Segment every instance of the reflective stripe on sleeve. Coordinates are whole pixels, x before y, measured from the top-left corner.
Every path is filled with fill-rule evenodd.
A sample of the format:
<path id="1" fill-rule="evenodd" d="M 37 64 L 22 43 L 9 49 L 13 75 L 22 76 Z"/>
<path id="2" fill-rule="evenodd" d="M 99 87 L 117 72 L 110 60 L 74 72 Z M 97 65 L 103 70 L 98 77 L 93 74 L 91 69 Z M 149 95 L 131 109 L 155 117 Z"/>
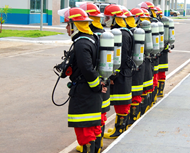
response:
<path id="1" fill-rule="evenodd" d="M 91 88 L 95 87 L 99 85 L 100 81 L 99 77 L 97 77 L 94 81 L 90 82 L 88 82 L 88 83 Z"/>
<path id="2" fill-rule="evenodd" d="M 143 89 L 143 85 L 139 85 L 137 86 L 132 86 L 132 92 L 138 91 L 142 91 Z"/>
<path id="3" fill-rule="evenodd" d="M 105 108 L 109 106 L 110 104 L 110 98 L 102 102 L 102 108 Z"/>
<path id="4" fill-rule="evenodd" d="M 117 101 L 130 100 L 132 97 L 132 93 L 128 93 L 130 94 L 116 94 L 110 95 L 110 101 Z"/>
<path id="5" fill-rule="evenodd" d="M 143 86 L 144 88 L 149 86 L 153 85 L 153 79 L 145 82 L 143 82 Z"/>
<path id="6" fill-rule="evenodd" d="M 71 122 L 77 122 L 92 121 L 101 120 L 101 112 L 97 113 L 93 113 L 83 114 L 68 114 L 68 121 Z"/>
<path id="7" fill-rule="evenodd" d="M 158 71 L 159 67 L 160 66 L 154 66 L 154 71 Z"/>
<path id="8" fill-rule="evenodd" d="M 159 69 L 163 69 L 168 68 L 168 64 L 159 64 Z"/>

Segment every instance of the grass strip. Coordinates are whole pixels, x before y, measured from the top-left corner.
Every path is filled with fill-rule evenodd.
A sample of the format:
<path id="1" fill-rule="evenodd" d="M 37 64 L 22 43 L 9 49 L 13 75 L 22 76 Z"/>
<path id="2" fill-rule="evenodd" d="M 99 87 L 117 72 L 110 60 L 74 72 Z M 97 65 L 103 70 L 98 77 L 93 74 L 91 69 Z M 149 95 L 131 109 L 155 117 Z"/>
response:
<path id="1" fill-rule="evenodd" d="M 8 30 L 4 29 L 3 29 L 1 34 L 0 32 L 0 38 L 5 37 L 29 37 L 34 38 L 48 36 L 62 34 L 64 33 L 56 32 L 48 31 L 32 30 Z"/>

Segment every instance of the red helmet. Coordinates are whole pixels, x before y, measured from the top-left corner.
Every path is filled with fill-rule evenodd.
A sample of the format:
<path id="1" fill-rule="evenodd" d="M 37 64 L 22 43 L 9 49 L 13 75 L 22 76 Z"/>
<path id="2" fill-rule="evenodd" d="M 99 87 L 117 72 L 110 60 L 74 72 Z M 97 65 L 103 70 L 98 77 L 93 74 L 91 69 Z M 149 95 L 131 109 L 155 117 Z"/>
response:
<path id="1" fill-rule="evenodd" d="M 68 9 L 68 8 L 66 9 L 58 10 L 58 14 L 61 16 L 64 16 L 64 22 L 71 22 L 86 21 L 92 21 L 88 16 L 86 12 L 80 8 L 72 8 Z"/>
<path id="2" fill-rule="evenodd" d="M 150 15 L 149 11 L 143 8 L 141 8 L 143 11 L 145 16 L 150 17 Z"/>
<path id="3" fill-rule="evenodd" d="M 154 4 L 151 2 L 145 1 L 147 2 L 143 2 L 137 5 L 141 8 L 143 8 L 149 10 L 149 9 L 156 10 Z"/>
<path id="4" fill-rule="evenodd" d="M 80 4 L 80 8 L 82 8 L 85 12 L 89 14 L 89 16 L 102 17 L 104 17 L 100 12 L 99 8 L 94 4 L 90 3 L 85 3 L 81 5 Z"/>
<path id="5" fill-rule="evenodd" d="M 136 16 L 134 17 L 140 17 L 138 16 L 143 17 L 148 17 L 146 16 L 145 16 L 143 10 L 139 8 L 133 8 L 130 12 L 134 15 Z"/>
<path id="6" fill-rule="evenodd" d="M 161 8 L 156 6 L 155 8 L 157 9 L 156 14 L 164 15 L 161 9 Z"/>
<path id="7" fill-rule="evenodd" d="M 134 15 L 126 8 L 122 8 L 123 14 L 128 17 L 132 16 L 136 16 Z"/>
<path id="8" fill-rule="evenodd" d="M 124 14 L 123 16 L 123 12 L 120 7 L 114 4 L 113 4 L 106 6 L 104 10 L 104 15 L 107 16 L 114 16 L 123 18 L 127 18 L 126 17 Z"/>

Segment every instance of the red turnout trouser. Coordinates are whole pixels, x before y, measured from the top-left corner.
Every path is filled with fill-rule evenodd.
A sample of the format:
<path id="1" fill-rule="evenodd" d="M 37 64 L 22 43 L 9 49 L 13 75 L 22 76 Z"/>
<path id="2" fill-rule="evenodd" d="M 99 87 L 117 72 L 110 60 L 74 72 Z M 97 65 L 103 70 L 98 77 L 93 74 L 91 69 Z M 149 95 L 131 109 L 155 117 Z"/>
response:
<path id="1" fill-rule="evenodd" d="M 97 135 L 101 134 L 102 130 L 101 132 L 101 126 L 99 125 L 100 126 L 85 127 L 84 128 L 80 127 L 75 127 L 74 129 L 76 134 L 77 140 L 79 144 L 79 145 L 83 145 L 87 144 L 91 141 L 95 140 Z"/>
<path id="2" fill-rule="evenodd" d="M 79 145 L 83 145 L 87 144 L 91 141 L 95 140 L 97 138 L 95 137 L 102 133 L 101 128 L 101 126 L 94 126 L 92 127 L 88 127 L 80 128 L 78 127 L 74 128 L 76 134 L 77 140 L 79 144 Z M 102 126 L 105 125 L 105 121 L 107 120 L 106 114 L 108 113 L 104 112 L 106 113 L 102 113 L 101 116 L 101 124 Z"/>
<path id="3" fill-rule="evenodd" d="M 132 96 L 132 103 L 141 103 L 142 99 L 141 95 L 136 95 L 138 96 Z"/>
<path id="4" fill-rule="evenodd" d="M 127 105 L 114 105 L 115 112 L 118 114 L 129 114 L 130 108 L 131 105 L 129 104 L 125 104 Z"/>
<path id="5" fill-rule="evenodd" d="M 155 88 L 158 84 L 158 73 L 156 74 L 154 74 L 153 83 L 153 92 Z"/>
<path id="6" fill-rule="evenodd" d="M 159 72 L 158 75 L 158 80 L 165 80 L 166 79 L 166 75 L 165 72 Z"/>

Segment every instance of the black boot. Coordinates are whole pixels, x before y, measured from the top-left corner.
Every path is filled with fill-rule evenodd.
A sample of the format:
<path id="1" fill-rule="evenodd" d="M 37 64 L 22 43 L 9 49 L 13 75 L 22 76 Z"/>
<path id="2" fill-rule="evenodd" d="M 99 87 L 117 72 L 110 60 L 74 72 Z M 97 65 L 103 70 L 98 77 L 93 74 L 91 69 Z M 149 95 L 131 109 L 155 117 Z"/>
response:
<path id="1" fill-rule="evenodd" d="M 129 122 L 129 126 L 131 126 L 134 122 L 140 118 L 141 110 L 140 104 L 138 102 L 136 103 L 131 103 L 130 112 Z"/>
<path id="2" fill-rule="evenodd" d="M 95 146 L 95 153 L 100 153 L 101 149 L 101 141 L 102 137 L 101 134 L 97 136 L 96 135 Z"/>
<path id="3" fill-rule="evenodd" d="M 156 85 L 153 95 L 152 100 L 151 107 L 156 103 L 157 99 L 157 87 Z"/>
<path id="4" fill-rule="evenodd" d="M 94 153 L 95 151 L 95 141 L 90 141 L 88 144 L 84 145 L 83 146 L 83 152 L 81 153 Z"/>
<path id="5" fill-rule="evenodd" d="M 157 97 L 163 97 L 164 95 L 163 91 L 165 86 L 165 80 L 158 80 L 158 86 L 157 93 Z"/>
<path id="6" fill-rule="evenodd" d="M 128 114 L 116 114 L 115 126 L 113 130 L 112 131 L 108 133 L 104 133 L 104 138 L 110 139 L 114 139 L 116 138 L 123 133 L 126 129 L 126 122 Z"/>
<path id="7" fill-rule="evenodd" d="M 141 108 L 141 115 L 143 115 L 148 109 L 149 108 L 148 103 L 148 98 L 146 94 L 142 94 L 141 97 L 142 97 Z"/>

